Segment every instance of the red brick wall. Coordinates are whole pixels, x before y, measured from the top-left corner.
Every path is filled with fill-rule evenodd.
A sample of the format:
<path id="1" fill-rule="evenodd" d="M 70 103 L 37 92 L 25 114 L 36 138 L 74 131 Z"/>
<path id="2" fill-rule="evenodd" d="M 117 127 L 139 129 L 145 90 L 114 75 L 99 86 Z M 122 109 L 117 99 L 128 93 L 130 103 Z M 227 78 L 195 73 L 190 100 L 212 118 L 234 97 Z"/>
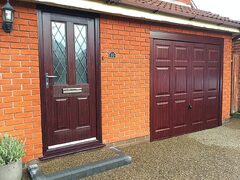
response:
<path id="1" fill-rule="evenodd" d="M 231 100 L 236 101 L 232 103 L 236 104 L 235 110 L 239 111 L 240 109 L 240 98 L 239 94 L 240 90 L 240 79 L 239 81 L 240 73 L 240 65 L 239 67 L 240 63 L 239 64 L 240 57 L 240 40 L 238 40 L 233 42 L 233 61 L 238 61 L 234 63 L 234 65 L 238 65 L 238 69 L 235 70 L 239 73 L 234 75 L 236 76 L 232 78 L 236 78 L 237 83 L 235 84 L 235 88 L 233 93 L 239 97 L 233 97 L 233 99 Z"/>
<path id="2" fill-rule="evenodd" d="M 149 117 L 150 85 L 150 30 L 159 30 L 173 32 L 220 37 L 224 38 L 225 47 L 224 50 L 224 59 L 223 100 L 223 110 L 222 115 L 223 119 L 228 119 L 230 112 L 230 94 L 231 72 L 231 35 L 222 34 L 178 28 L 174 27 L 170 28 L 159 24 L 147 22 L 146 21 L 134 20 L 103 15 L 100 19 L 101 54 L 105 58 L 101 61 L 102 77 L 102 114 L 103 136 L 104 143 L 106 143 L 123 140 L 140 136 L 149 135 L 150 127 Z M 111 51 L 117 52 L 117 59 L 107 59 L 107 53 Z"/>
<path id="3" fill-rule="evenodd" d="M 37 24 L 37 16 L 35 8 L 33 5 L 26 3 L 14 4 L 15 11 L 16 9 L 14 24 L 12 33 L 6 33 L 0 28 L 0 134 L 6 132 L 14 136 L 16 136 L 26 141 L 25 147 L 26 149 L 26 156 L 23 160 L 30 160 L 39 157 L 42 152 L 40 116 L 39 75 L 38 43 Z M 2 26 L 2 12 L 0 12 L 0 27 Z M 3 4 L 0 4 L 1 8 Z M 24 7 L 20 5 L 24 4 Z"/>

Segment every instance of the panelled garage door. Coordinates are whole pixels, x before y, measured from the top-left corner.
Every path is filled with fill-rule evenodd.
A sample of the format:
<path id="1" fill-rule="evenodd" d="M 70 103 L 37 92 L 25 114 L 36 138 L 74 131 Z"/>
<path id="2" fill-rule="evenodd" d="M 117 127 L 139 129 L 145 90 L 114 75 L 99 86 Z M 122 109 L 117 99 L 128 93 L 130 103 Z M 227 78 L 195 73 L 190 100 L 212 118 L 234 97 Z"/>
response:
<path id="1" fill-rule="evenodd" d="M 216 38 L 209 38 L 197 36 L 193 36 L 178 34 L 172 34 L 159 32 L 151 33 L 151 89 L 151 140 L 165 138 L 202 130 L 220 125 L 221 109 L 221 86 L 222 72 L 221 68 L 222 64 L 222 52 L 223 40 Z"/>

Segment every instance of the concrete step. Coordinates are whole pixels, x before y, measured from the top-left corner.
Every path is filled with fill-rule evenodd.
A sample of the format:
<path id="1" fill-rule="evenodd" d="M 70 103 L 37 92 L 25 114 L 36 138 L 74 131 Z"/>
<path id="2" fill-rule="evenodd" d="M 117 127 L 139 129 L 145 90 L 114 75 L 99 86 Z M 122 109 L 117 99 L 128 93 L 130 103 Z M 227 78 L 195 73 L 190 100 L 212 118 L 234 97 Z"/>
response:
<path id="1" fill-rule="evenodd" d="M 32 180 L 74 180 L 82 178 L 89 176 L 109 170 L 123 166 L 131 163 L 132 158 L 128 155 L 118 149 L 114 147 L 111 147 L 110 150 L 117 154 L 116 155 L 116 156 L 111 158 L 100 160 L 98 161 L 85 164 L 75 167 L 57 172 L 53 172 L 49 174 L 44 174 L 41 170 L 40 166 L 37 164 L 33 164 L 28 166 L 28 171 Z"/>

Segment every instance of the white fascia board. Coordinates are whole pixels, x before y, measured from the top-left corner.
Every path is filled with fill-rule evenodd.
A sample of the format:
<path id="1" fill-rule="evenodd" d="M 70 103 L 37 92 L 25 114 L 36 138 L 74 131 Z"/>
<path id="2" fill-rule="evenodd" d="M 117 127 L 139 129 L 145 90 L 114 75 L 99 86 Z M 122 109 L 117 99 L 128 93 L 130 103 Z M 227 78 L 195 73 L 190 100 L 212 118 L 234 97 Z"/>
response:
<path id="1" fill-rule="evenodd" d="M 220 31 L 222 31 L 234 33 L 240 33 L 240 29 L 223 25 L 218 25 L 206 22 L 199 21 L 195 20 L 188 20 L 188 19 L 175 16 L 172 16 L 164 14 L 157 13 L 153 13 L 149 11 L 145 11 L 120 5 L 110 5 L 103 2 L 96 1 L 82 0 L 24 0 L 27 1 L 36 2 L 38 3 L 50 5 L 57 6 L 74 9 L 80 9 L 86 11 L 96 12 L 105 14 L 109 14 L 128 17 L 153 21 L 160 22 L 170 23 L 189 26 L 208 29 Z"/>

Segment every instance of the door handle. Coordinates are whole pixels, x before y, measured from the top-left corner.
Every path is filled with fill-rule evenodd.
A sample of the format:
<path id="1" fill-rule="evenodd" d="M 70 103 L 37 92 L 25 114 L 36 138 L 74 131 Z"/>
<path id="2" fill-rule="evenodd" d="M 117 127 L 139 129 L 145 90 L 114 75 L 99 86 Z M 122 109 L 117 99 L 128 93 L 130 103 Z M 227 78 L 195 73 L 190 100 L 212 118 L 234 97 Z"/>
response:
<path id="1" fill-rule="evenodd" d="M 45 73 L 46 87 L 47 88 L 49 88 L 49 78 L 56 78 L 58 76 L 51 76 L 47 74 L 49 73 Z"/>
<path id="2" fill-rule="evenodd" d="M 47 74 L 49 73 L 46 73 L 45 76 L 47 78 L 56 78 L 58 76 L 51 76 Z"/>
<path id="3" fill-rule="evenodd" d="M 189 110 L 193 108 L 191 104 L 189 104 L 188 107 Z"/>

